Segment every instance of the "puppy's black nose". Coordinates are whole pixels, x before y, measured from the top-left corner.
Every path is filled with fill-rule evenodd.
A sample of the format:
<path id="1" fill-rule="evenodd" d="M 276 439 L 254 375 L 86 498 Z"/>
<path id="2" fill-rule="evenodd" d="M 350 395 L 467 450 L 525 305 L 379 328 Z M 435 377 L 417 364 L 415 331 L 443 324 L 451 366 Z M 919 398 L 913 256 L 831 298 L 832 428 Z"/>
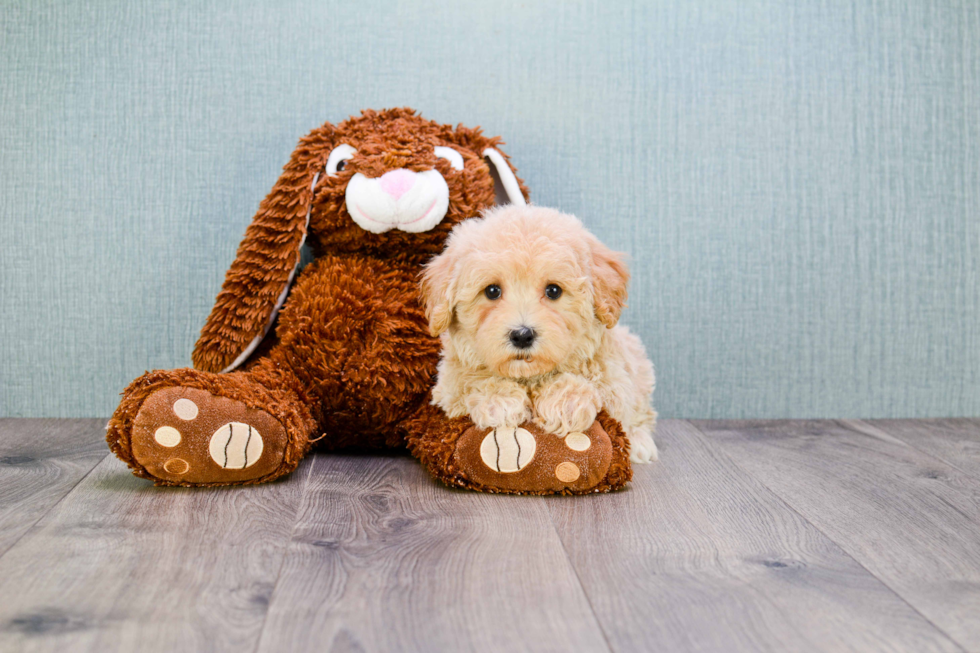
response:
<path id="1" fill-rule="evenodd" d="M 520 327 L 520 328 L 512 330 L 509 335 L 509 338 L 512 344 L 519 349 L 525 349 L 531 347 L 533 344 L 536 334 L 534 330 L 525 326 Z"/>

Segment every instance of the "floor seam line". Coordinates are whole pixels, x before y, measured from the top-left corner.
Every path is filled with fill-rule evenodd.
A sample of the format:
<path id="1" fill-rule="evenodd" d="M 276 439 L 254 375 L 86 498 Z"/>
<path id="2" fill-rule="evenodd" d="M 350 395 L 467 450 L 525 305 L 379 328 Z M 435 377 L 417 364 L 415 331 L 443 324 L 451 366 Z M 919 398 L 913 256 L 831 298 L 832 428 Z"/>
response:
<path id="1" fill-rule="evenodd" d="M 292 527 L 285 541 L 283 554 L 268 602 L 252 652 L 256 653 L 259 649 L 274 601 L 276 592 L 280 584 L 282 575 L 293 540 L 299 524 L 301 510 L 305 501 L 307 490 L 311 481 L 314 465 L 318 457 L 315 453 L 310 456 L 309 471 L 304 479 L 302 491 L 296 509 L 296 513 Z"/>
<path id="2" fill-rule="evenodd" d="M 874 420 L 854 419 L 848 419 L 846 420 L 834 420 L 842 424 L 845 428 L 848 426 L 847 422 L 859 422 L 882 432 L 897 440 L 906 446 L 918 452 L 927 457 L 932 458 L 956 470 L 962 474 L 976 481 L 980 481 L 980 475 L 963 469 L 956 464 L 933 452 L 924 450 L 913 444 L 904 438 L 895 435 L 886 429 L 876 424 Z"/>
<path id="3" fill-rule="evenodd" d="M 844 555 L 876 580 L 899 600 L 957 647 L 965 653 L 970 650 L 962 644 L 950 634 L 936 624 L 883 579 L 869 569 L 852 555 L 847 549 L 804 515 L 794 506 L 762 480 L 758 478 L 740 465 L 724 451 L 718 449 L 717 452 L 724 456 L 738 470 L 759 484 L 781 503 L 812 527 L 836 547 Z M 709 444 L 713 439 L 690 420 L 686 420 Z"/>
<path id="4" fill-rule="evenodd" d="M 97 462 L 63 495 L 43 513 L 13 542 L 4 551 L 0 552 L 0 560 L 14 548 L 29 534 L 34 530 L 36 526 L 70 495 L 71 495 L 86 478 L 93 473 L 95 469 L 107 459 L 113 456 L 110 452 Z"/>
<path id="5" fill-rule="evenodd" d="M 591 598 L 585 588 L 578 571 L 571 558 L 555 522 L 554 516 L 546 503 L 544 508 L 547 512 L 557 538 L 567 561 L 573 573 L 582 594 L 583 595 L 597 625 L 609 652 L 613 653 L 615 649 L 613 648 L 605 629 L 593 605 Z M 543 503 L 547 501 L 544 497 L 539 497 L 539 500 Z"/>

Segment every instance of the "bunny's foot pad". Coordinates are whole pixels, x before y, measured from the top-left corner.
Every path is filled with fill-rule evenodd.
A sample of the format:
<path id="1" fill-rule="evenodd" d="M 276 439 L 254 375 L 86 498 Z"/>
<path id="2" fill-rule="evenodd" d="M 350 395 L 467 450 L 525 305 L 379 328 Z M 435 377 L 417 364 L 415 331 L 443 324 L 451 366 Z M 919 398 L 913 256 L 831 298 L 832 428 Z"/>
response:
<path id="1" fill-rule="evenodd" d="M 628 460 L 628 447 L 622 442 L 615 443 L 601 423 L 597 421 L 585 432 L 569 434 L 563 438 L 545 432 L 532 423 L 526 423 L 516 429 L 482 429 L 472 426 L 459 437 L 452 459 L 458 484 L 485 491 L 526 494 L 580 494 L 618 489 L 630 479 L 631 473 Z"/>
<path id="2" fill-rule="evenodd" d="M 131 436 L 132 456 L 154 480 L 168 484 L 194 485 L 237 484 L 275 475 L 283 464 L 288 442 L 286 429 L 271 415 L 234 399 L 216 396 L 203 389 L 177 386 L 163 388 L 152 393 L 144 400 L 133 422 Z"/>

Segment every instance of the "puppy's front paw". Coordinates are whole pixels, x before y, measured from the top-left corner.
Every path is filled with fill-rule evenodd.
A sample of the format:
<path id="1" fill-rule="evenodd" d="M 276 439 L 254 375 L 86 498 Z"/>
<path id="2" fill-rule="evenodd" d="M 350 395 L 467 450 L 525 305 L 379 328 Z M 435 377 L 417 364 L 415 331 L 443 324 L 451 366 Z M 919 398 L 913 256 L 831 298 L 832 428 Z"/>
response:
<path id="1" fill-rule="evenodd" d="M 529 397 L 522 389 L 520 392 L 481 395 L 472 395 L 465 400 L 470 417 L 476 426 L 482 429 L 515 428 L 529 419 L 531 414 Z"/>
<path id="2" fill-rule="evenodd" d="M 641 430 L 636 430 L 628 434 L 628 438 L 630 443 L 630 461 L 636 463 L 648 463 L 658 460 L 659 456 L 657 447 L 653 438 L 649 432 Z"/>
<path id="3" fill-rule="evenodd" d="M 569 374 L 561 374 L 538 393 L 534 401 L 535 422 L 544 430 L 563 437 L 572 432 L 582 432 L 588 429 L 595 420 L 598 412 L 602 407 L 601 398 L 596 388 L 586 379 Z"/>

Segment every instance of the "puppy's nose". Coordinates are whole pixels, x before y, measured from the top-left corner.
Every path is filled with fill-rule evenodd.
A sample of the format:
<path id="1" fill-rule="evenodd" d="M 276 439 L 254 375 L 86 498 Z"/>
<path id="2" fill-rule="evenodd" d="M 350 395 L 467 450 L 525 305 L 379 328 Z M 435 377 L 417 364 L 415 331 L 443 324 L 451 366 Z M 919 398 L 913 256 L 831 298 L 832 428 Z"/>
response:
<path id="1" fill-rule="evenodd" d="M 536 334 L 534 330 L 523 325 L 522 327 L 512 330 L 509 335 L 509 339 L 513 345 L 519 349 L 525 349 L 531 347 L 533 344 Z"/>

